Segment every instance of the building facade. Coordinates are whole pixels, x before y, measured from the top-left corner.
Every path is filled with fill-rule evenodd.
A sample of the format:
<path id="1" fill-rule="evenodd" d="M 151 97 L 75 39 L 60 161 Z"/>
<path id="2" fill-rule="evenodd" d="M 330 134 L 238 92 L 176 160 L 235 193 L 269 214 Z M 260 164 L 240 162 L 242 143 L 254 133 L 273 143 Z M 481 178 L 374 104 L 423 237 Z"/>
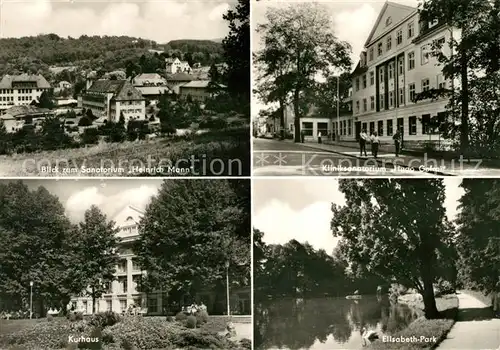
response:
<path id="1" fill-rule="evenodd" d="M 13 106 L 28 105 L 35 101 L 37 102 L 43 92 L 51 90 L 51 86 L 42 75 L 36 75 L 22 74 L 20 75 L 5 75 L 0 82 L 0 114 L 2 114 L 8 109 Z"/>
<path id="2" fill-rule="evenodd" d="M 451 38 L 459 39 L 459 35 L 457 31 L 439 23 L 427 23 L 421 22 L 416 8 L 386 1 L 365 44 L 365 50 L 361 53 L 360 60 L 352 75 L 353 97 L 353 114 L 352 123 L 354 132 L 348 138 L 357 140 L 361 131 L 365 130 L 369 133 L 377 132 L 382 142 L 392 141 L 392 137 L 398 128 L 401 132 L 406 146 L 413 144 L 417 145 L 427 142 L 443 142 L 436 125 L 436 121 L 443 121 L 445 108 L 449 100 L 443 98 L 434 100 L 428 99 L 416 101 L 414 96 L 429 89 L 452 88 L 453 82 L 443 78 L 440 66 L 432 53 L 432 48 L 437 45 L 447 57 L 452 54 L 448 44 Z"/>
<path id="3" fill-rule="evenodd" d="M 144 73 L 136 76 L 133 80 L 133 84 L 135 87 L 144 86 L 166 86 L 167 83 L 165 79 L 160 75 L 156 73 Z"/>
<path id="4" fill-rule="evenodd" d="M 165 64 L 166 72 L 170 74 L 181 73 L 188 73 L 188 75 L 191 71 L 191 67 L 187 61 L 182 61 L 177 58 L 166 58 L 165 60 Z"/>
<path id="5" fill-rule="evenodd" d="M 209 86 L 210 82 L 209 80 L 195 80 L 197 81 L 192 81 L 185 84 L 179 86 L 179 94 L 181 98 L 186 98 L 189 96 L 195 101 L 204 102 L 208 98 L 212 96 L 212 94 L 209 90 Z M 221 85 L 220 86 L 221 89 L 225 88 L 225 86 Z"/>
<path id="6" fill-rule="evenodd" d="M 97 80 L 87 82 L 88 88 L 82 96 L 81 106 L 86 109 L 90 109 L 94 115 L 98 118 L 104 117 L 107 121 L 118 122 L 122 113 L 127 123 L 130 119 L 144 120 L 146 117 L 146 102 L 140 91 L 133 86 L 128 80 Z"/>

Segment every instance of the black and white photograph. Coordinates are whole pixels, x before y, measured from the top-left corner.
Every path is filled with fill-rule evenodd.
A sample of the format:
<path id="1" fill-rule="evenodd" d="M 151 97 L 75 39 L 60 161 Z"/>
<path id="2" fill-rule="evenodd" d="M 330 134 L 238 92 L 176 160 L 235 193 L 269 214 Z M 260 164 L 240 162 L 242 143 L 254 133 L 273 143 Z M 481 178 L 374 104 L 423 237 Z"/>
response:
<path id="1" fill-rule="evenodd" d="M 0 319 L 0 348 L 5 350 L 122 349 L 230 349 L 243 350 L 252 348 L 250 181 L 237 179 L 146 179 L 102 179 L 77 179 L 0 180 Z"/>
<path id="2" fill-rule="evenodd" d="M 318 1 L 281 1 L 263 0 L 252 2 L 252 72 L 253 174 L 259 176 L 376 176 L 429 177 L 458 175 L 467 177 L 500 175 L 500 130 L 498 116 L 500 112 L 500 29 L 499 19 L 500 3 L 495 0 L 470 0 Z"/>
<path id="3" fill-rule="evenodd" d="M 258 179 L 253 182 L 253 207 L 254 333 L 255 349 L 379 349 L 500 350 L 500 237 L 498 233 L 500 206 L 500 180 L 489 178 L 480 179 L 452 177 L 433 179 L 394 178 L 332 179 L 318 177 L 314 179 Z"/>
<path id="4" fill-rule="evenodd" d="M 112 177 L 159 176 L 248 176 L 250 172 L 250 3 L 244 0 L 191 1 L 187 0 L 103 1 L 72 0 L 66 1 L 32 0 L 19 1 L 3 0 L 0 4 L 0 177 L 19 177 L 108 176 Z"/>

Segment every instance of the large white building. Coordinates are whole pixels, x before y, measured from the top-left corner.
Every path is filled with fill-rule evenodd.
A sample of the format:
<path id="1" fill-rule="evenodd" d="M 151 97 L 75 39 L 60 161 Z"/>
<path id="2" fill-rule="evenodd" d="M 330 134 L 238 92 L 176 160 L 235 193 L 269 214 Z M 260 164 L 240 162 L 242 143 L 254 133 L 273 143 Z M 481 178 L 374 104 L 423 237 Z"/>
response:
<path id="1" fill-rule="evenodd" d="M 28 105 L 34 101 L 38 101 L 39 98 L 44 91 L 48 91 L 52 88 L 45 78 L 41 75 L 36 75 L 23 74 L 19 75 L 5 75 L 0 82 L 0 114 L 2 114 L 8 109 L 13 106 Z"/>
<path id="2" fill-rule="evenodd" d="M 109 121 L 118 122 L 122 112 L 126 122 L 131 119 L 144 120 L 146 117 L 146 102 L 140 91 L 133 86 L 128 80 L 97 80 L 87 82 L 87 89 L 82 96 L 82 100 L 81 107 L 92 110 L 93 115 L 99 118 L 104 118 Z"/>
<path id="3" fill-rule="evenodd" d="M 116 268 L 116 279 L 111 285 L 107 293 L 102 296 L 96 303 L 96 312 L 111 311 L 120 313 L 128 309 L 131 304 L 140 308 L 142 313 L 155 314 L 162 314 L 162 300 L 161 293 L 149 293 L 148 295 L 138 292 L 137 287 L 139 280 L 144 272 L 139 268 L 135 260 L 135 255 L 132 249 L 133 243 L 139 238 L 138 225 L 144 213 L 140 210 L 131 206 L 127 206 L 115 216 L 113 220 L 116 224 L 119 230 L 118 235 L 120 239 L 120 243 L 118 251 L 120 256 L 120 262 Z M 71 301 L 76 310 L 81 310 L 87 314 L 92 313 L 92 299 L 88 297 L 75 297 Z"/>
<path id="4" fill-rule="evenodd" d="M 188 62 L 186 61 L 182 61 L 177 58 L 166 58 L 165 61 L 165 66 L 167 73 L 171 74 L 182 73 L 191 73 L 191 68 Z"/>
<path id="5" fill-rule="evenodd" d="M 443 120 L 447 99 L 414 101 L 415 94 L 434 88 L 451 88 L 452 82 L 444 79 L 436 58 L 431 53 L 431 44 L 439 43 L 444 54 L 448 56 L 452 53 L 448 44 L 451 38 L 459 39 L 459 32 L 439 23 L 428 23 L 420 22 L 417 8 L 386 1 L 371 32 L 365 43 L 365 49 L 362 53 L 358 64 L 352 75 L 353 97 L 353 132 L 349 135 L 345 135 L 345 139 L 357 140 L 362 129 L 370 133 L 377 131 L 382 142 L 391 140 L 397 128 L 401 130 L 406 146 L 413 144 L 417 145 L 424 142 L 442 140 L 436 127 L 431 125 L 431 120 Z"/>

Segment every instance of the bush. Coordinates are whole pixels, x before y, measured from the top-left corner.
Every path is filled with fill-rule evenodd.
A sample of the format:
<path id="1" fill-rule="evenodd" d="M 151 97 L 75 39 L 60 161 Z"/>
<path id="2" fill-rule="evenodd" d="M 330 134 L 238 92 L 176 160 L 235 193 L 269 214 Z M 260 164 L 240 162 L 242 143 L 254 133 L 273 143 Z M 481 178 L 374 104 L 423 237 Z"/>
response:
<path id="1" fill-rule="evenodd" d="M 180 313 L 176 314 L 175 319 L 177 321 L 183 321 L 187 319 L 187 315 L 183 312 L 178 312 Z"/>
<path id="2" fill-rule="evenodd" d="M 103 336 L 101 330 L 98 328 L 94 328 L 90 334 L 90 338 L 88 342 L 86 341 L 81 342 L 78 344 L 78 348 L 83 349 L 93 349 L 98 350 L 102 349 L 102 340 Z"/>
<path id="3" fill-rule="evenodd" d="M 85 144 L 94 144 L 98 143 L 99 139 L 99 133 L 97 129 L 95 128 L 88 128 L 86 129 L 85 129 L 82 135 L 82 142 Z"/>
<path id="4" fill-rule="evenodd" d="M 67 316 L 69 321 L 74 322 L 76 321 L 76 313 L 72 312 L 67 315 L 69 316 Z"/>
<path id="5" fill-rule="evenodd" d="M 173 322 L 175 319 L 171 316 L 167 316 L 166 319 L 167 322 Z"/>
<path id="6" fill-rule="evenodd" d="M 248 349 L 248 350 L 252 349 L 252 343 L 250 339 L 247 339 L 245 338 L 240 340 L 240 344 L 243 349 Z"/>
<path id="7" fill-rule="evenodd" d="M 97 328 L 101 329 L 112 326 L 121 321 L 121 319 L 120 315 L 114 312 L 110 311 L 106 311 L 106 312 L 96 314 L 92 316 L 89 322 L 89 324 Z"/>
<path id="8" fill-rule="evenodd" d="M 455 289 L 451 283 L 450 282 L 443 279 L 440 279 L 436 285 L 435 287 L 436 291 L 436 296 L 446 295 L 447 294 L 453 294 L 455 293 Z"/>
<path id="9" fill-rule="evenodd" d="M 186 322 L 186 327 L 191 329 L 196 328 L 197 322 L 197 318 L 194 316 L 191 315 L 187 317 Z"/>
<path id="10" fill-rule="evenodd" d="M 209 316 L 207 312 L 205 311 L 200 311 L 196 314 L 197 324 L 200 324 L 207 323 L 209 319 Z"/>
<path id="11" fill-rule="evenodd" d="M 47 317 L 47 321 L 49 322 L 53 321 L 54 317 L 50 314 L 48 314 Z"/>
<path id="12" fill-rule="evenodd" d="M 83 313 L 81 312 L 76 312 L 75 315 L 76 321 L 80 321 L 83 320 Z"/>
<path id="13" fill-rule="evenodd" d="M 93 120 L 88 116 L 85 116 L 81 118 L 78 123 L 78 126 L 88 126 L 92 125 Z"/>

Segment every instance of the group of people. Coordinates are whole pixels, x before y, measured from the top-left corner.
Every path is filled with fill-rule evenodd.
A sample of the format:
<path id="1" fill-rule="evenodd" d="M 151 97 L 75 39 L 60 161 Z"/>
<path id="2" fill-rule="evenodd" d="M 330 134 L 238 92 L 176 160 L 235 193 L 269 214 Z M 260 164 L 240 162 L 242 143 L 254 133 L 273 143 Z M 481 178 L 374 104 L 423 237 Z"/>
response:
<path id="1" fill-rule="evenodd" d="M 374 158 L 378 158 L 378 153 L 380 141 L 377 131 L 373 131 L 373 133 L 369 137 L 366 130 L 362 130 L 360 134 L 359 140 L 360 152 L 360 156 L 367 155 L 366 148 L 366 144 L 370 142 L 371 144 L 371 151 Z M 395 156 L 398 157 L 401 149 L 402 137 L 400 130 L 396 130 L 396 132 L 393 136 L 393 140 L 395 144 Z"/>
<path id="2" fill-rule="evenodd" d="M 188 313 L 186 314 L 192 315 L 196 314 L 198 312 L 205 311 L 206 313 L 207 309 L 206 305 L 202 302 L 201 303 L 199 306 L 198 304 L 194 303 L 189 306 L 183 307 L 183 312 Z"/>

